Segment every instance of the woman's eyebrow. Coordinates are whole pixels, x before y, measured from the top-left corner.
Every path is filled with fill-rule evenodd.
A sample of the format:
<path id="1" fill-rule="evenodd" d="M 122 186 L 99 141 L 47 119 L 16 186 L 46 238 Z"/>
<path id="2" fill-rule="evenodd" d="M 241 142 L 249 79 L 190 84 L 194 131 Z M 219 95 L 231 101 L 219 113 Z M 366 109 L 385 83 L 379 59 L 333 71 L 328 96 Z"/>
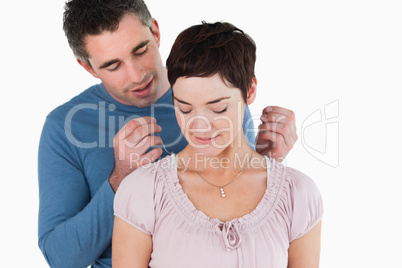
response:
<path id="1" fill-rule="evenodd" d="M 175 100 L 179 102 L 187 105 L 191 105 L 191 104 L 179 99 L 176 97 L 174 97 Z"/>
<path id="2" fill-rule="evenodd" d="M 227 96 L 229 97 L 224 97 L 214 100 L 207 102 L 207 106 L 209 104 L 212 104 L 217 103 L 225 99 L 229 99 L 231 97 Z"/>
<path id="3" fill-rule="evenodd" d="M 207 105 L 217 103 L 225 99 L 229 99 L 231 97 L 222 97 L 208 102 L 206 103 Z M 179 99 L 176 97 L 174 97 L 175 100 L 179 102 L 187 105 L 192 105 L 189 103 Z"/>

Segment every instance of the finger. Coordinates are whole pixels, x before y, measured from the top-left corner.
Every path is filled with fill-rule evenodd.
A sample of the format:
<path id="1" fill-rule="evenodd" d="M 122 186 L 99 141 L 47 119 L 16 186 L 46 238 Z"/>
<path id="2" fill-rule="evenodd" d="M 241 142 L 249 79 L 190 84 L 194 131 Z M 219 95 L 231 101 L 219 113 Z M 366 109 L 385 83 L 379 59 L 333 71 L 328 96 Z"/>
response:
<path id="1" fill-rule="evenodd" d="M 275 143 L 277 139 L 277 135 L 278 135 L 276 132 L 268 131 L 269 130 L 261 131 L 261 129 L 258 135 L 257 142 L 258 143 L 262 144 L 267 143 Z"/>
<path id="2" fill-rule="evenodd" d="M 290 129 L 288 125 L 287 124 L 277 123 L 263 123 L 258 126 L 260 132 L 261 131 L 268 131 L 277 133 L 281 135 L 286 136 L 290 135 Z"/>
<path id="3" fill-rule="evenodd" d="M 273 114 L 269 113 L 271 114 L 265 114 L 260 117 L 262 118 L 260 118 L 263 123 L 281 123 L 287 126 L 289 134 L 292 138 L 292 139 L 296 141 L 298 137 L 297 138 L 296 127 L 295 119 L 283 115 L 277 114 Z"/>
<path id="4" fill-rule="evenodd" d="M 126 137 L 126 144 L 131 147 L 135 146 L 139 143 L 146 137 L 156 133 L 159 133 L 162 129 L 161 127 L 154 122 L 154 123 L 147 124 L 138 126 L 130 135 Z"/>
<path id="5" fill-rule="evenodd" d="M 264 123 L 260 125 L 259 126 L 259 137 L 262 139 L 266 139 L 271 141 L 277 144 L 279 139 L 284 141 L 283 142 L 284 146 L 291 148 L 292 148 L 295 142 L 295 140 L 291 133 L 289 126 L 285 124 L 277 123 Z M 281 146 L 280 144 L 276 146 Z"/>
<path id="6" fill-rule="evenodd" d="M 130 159 L 130 165 L 134 167 L 134 169 L 135 169 L 142 165 L 142 161 L 144 161 L 144 158 L 147 154 L 147 152 L 152 147 L 155 146 L 160 146 L 162 145 L 162 141 L 160 137 L 158 136 L 147 136 L 147 137 L 143 139 L 140 143 L 133 147 L 125 147 L 123 148 L 124 154 L 125 157 L 122 159 Z M 156 153 L 155 152 L 150 155 L 152 156 L 156 155 Z M 150 163 L 150 161 L 146 161 L 146 163 Z M 159 157 L 158 155 L 157 158 Z"/>
<path id="7" fill-rule="evenodd" d="M 259 133 L 256 138 L 256 144 L 259 145 L 270 145 L 272 144 L 274 139 L 276 139 L 276 138 L 272 136 L 277 135 L 276 134 L 272 132 L 271 133 L 267 132 L 268 133 L 263 132 L 265 133 Z M 267 135 L 270 135 L 271 137 L 268 138 Z"/>
<path id="8" fill-rule="evenodd" d="M 276 140 L 276 134 L 272 132 L 267 132 L 261 133 L 260 131 L 257 135 L 256 140 L 256 144 L 255 149 L 258 151 L 260 151 L 275 147 L 275 142 L 274 144 L 273 140 Z"/>
<path id="9" fill-rule="evenodd" d="M 142 117 L 134 119 L 131 120 L 122 127 L 116 135 L 118 135 L 119 139 L 122 140 L 126 138 L 132 134 L 137 128 L 142 126 L 143 125 L 147 125 L 152 123 L 156 123 L 156 119 L 153 117 Z"/>
<path id="10" fill-rule="evenodd" d="M 277 133 L 273 132 L 266 131 L 260 135 L 260 139 L 257 141 L 257 145 L 259 145 L 259 149 L 273 148 L 277 148 L 281 150 L 286 150 L 287 146 L 285 141 L 282 135 L 278 135 Z"/>
<path id="11" fill-rule="evenodd" d="M 265 113 L 260 116 L 260 120 L 263 122 L 282 122 L 284 123 L 289 121 L 289 117 L 286 115 L 278 113 L 271 112 L 269 113 Z"/>
<path id="12" fill-rule="evenodd" d="M 267 106 L 262 110 L 262 114 L 273 113 L 284 115 L 295 118 L 295 113 L 291 110 L 282 107 L 276 106 Z"/>
<path id="13" fill-rule="evenodd" d="M 136 145 L 137 146 L 132 147 L 132 150 L 141 155 L 145 154 L 148 149 L 154 146 L 160 146 L 163 144 L 162 139 L 158 136 L 148 135 L 150 136 L 147 136 Z"/>
<path id="14" fill-rule="evenodd" d="M 277 160 L 282 161 L 285 156 L 286 156 L 287 152 L 289 152 L 290 148 L 286 146 L 285 140 L 284 140 L 282 136 L 278 135 L 275 144 L 274 149 L 269 151 L 269 156 L 276 159 Z"/>
<path id="15" fill-rule="evenodd" d="M 150 151 L 142 157 L 141 158 L 138 164 L 137 163 L 137 168 L 153 162 L 157 160 L 162 154 L 163 151 L 162 148 L 158 147 Z"/>

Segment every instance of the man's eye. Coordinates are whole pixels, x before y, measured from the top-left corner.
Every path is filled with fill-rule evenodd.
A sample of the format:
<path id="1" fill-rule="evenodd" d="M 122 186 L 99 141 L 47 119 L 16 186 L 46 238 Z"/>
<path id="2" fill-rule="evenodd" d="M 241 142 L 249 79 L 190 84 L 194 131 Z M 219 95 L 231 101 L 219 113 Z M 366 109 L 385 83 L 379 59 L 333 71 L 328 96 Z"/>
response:
<path id="1" fill-rule="evenodd" d="M 120 64 L 121 63 L 118 63 L 114 64 L 108 67 L 108 70 L 113 72 L 114 71 L 115 71 L 119 68 Z"/>
<path id="2" fill-rule="evenodd" d="M 135 55 L 139 56 L 137 55 L 142 55 L 146 53 L 148 48 L 148 45 L 145 46 L 139 49 L 135 52 Z"/>

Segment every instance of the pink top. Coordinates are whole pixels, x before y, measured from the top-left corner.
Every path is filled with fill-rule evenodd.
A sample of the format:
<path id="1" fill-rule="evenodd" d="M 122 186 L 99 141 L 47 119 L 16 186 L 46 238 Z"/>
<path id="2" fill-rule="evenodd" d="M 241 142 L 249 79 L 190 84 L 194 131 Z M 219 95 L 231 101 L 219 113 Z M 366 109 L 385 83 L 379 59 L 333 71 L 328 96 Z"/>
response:
<path id="1" fill-rule="evenodd" d="M 209 218 L 202 212 L 196 209 L 183 191 L 178 179 L 175 156 L 171 155 L 157 162 L 138 169 L 125 178 L 118 189 L 114 203 L 114 209 L 115 215 L 141 231 L 152 236 L 153 242 L 153 249 L 149 266 L 156 267 L 287 267 L 289 243 L 305 234 L 321 220 L 323 212 L 322 200 L 318 189 L 313 181 L 301 172 L 267 159 L 268 164 L 268 179 L 266 192 L 259 204 L 251 213 L 227 222 Z"/>

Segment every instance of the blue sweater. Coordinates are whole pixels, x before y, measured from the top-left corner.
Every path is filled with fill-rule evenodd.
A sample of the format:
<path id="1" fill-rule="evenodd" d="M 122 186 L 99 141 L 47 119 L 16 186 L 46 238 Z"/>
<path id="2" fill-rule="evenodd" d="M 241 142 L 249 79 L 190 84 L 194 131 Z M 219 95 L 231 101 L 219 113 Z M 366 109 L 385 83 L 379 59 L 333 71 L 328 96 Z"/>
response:
<path id="1" fill-rule="evenodd" d="M 168 151 L 174 153 L 180 152 L 187 144 L 177 123 L 173 107 L 171 89 L 165 94 L 151 107 L 143 108 L 121 104 L 110 96 L 102 84 L 91 87 L 79 95 L 52 111 L 47 117 L 42 132 L 39 148 L 38 170 L 40 203 L 39 208 L 39 225 L 38 230 L 39 246 L 48 263 L 52 267 L 111 267 L 111 243 L 114 217 L 113 208 L 114 193 L 109 184 L 108 179 L 114 168 L 113 139 L 118 130 L 133 118 L 147 116 L 154 116 L 163 129 L 160 135 Z M 250 112 L 247 106 L 243 127 L 249 144 L 255 144 L 255 134 Z M 168 154 L 164 151 L 161 158 Z"/>

